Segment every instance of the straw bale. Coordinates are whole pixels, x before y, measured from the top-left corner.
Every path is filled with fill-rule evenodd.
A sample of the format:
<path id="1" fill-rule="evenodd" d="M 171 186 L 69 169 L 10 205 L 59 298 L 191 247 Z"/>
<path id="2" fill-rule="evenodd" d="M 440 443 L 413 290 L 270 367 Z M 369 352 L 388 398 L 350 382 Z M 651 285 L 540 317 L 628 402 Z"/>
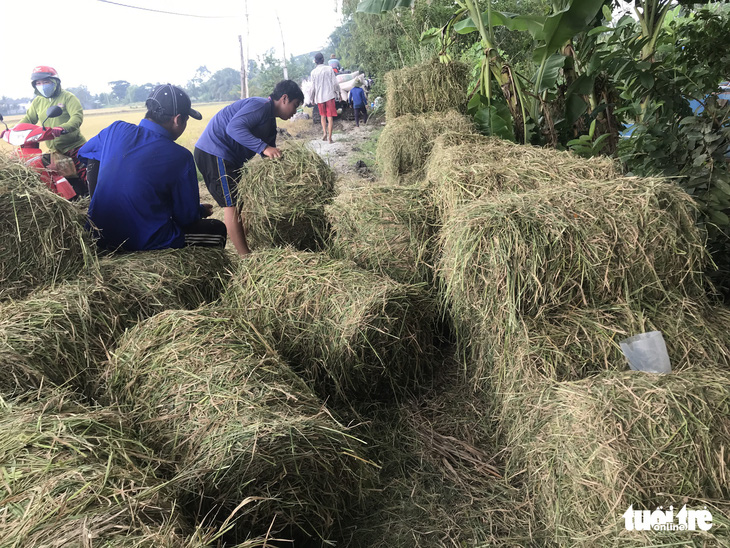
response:
<path id="1" fill-rule="evenodd" d="M 291 249 L 273 249 L 253 254 L 242 263 L 222 301 L 233 308 L 236 315 L 257 325 L 274 341 L 273 345 L 295 369 L 322 395 L 346 400 L 355 399 L 387 398 L 405 393 L 419 385 L 425 373 L 431 369 L 435 358 L 433 348 L 434 301 L 423 286 L 404 284 L 362 269 L 350 262 L 332 259 L 322 253 L 298 252 Z"/>
<path id="2" fill-rule="evenodd" d="M 340 193 L 325 210 L 333 232 L 328 243 L 330 253 L 333 257 L 351 260 L 363 268 L 383 274 L 403 283 L 433 282 L 433 259 L 435 244 L 435 231 L 430 220 L 433 216 L 431 205 L 420 188 L 395 186 L 379 183 L 351 188 Z"/>
<path id="3" fill-rule="evenodd" d="M 461 112 L 465 112 L 467 101 L 467 82 L 469 69 L 466 64 L 460 62 L 440 63 L 436 59 L 422 64 L 392 71 L 385 74 L 386 94 L 386 117 L 388 122 L 397 117 L 406 114 L 416 114 L 430 112 L 438 112 L 453 109 Z"/>
<path id="4" fill-rule="evenodd" d="M 323 208 L 334 196 L 334 173 L 323 159 L 309 146 L 303 142 L 288 141 L 281 148 L 283 154 L 281 158 L 272 160 L 268 159 L 248 162 L 242 171 L 238 189 L 238 206 L 247 230 L 247 238 L 252 248 L 291 245 L 299 249 L 320 249 L 328 231 Z"/>
<path id="5" fill-rule="evenodd" d="M 74 276 L 94 262 L 93 246 L 84 228 L 85 216 L 73 204 L 48 190 L 35 173 L 21 163 L 0 154 L 0 254 L 0 301 L 12 298 L 21 298 L 40 285 L 45 285 Z"/>
<path id="6" fill-rule="evenodd" d="M 457 132 L 462 135 L 476 132 L 472 119 L 453 110 L 449 110 L 445 112 L 415 115 L 411 114 L 406 114 L 395 119 L 390 119 L 383 130 L 378 140 L 376 150 L 376 160 L 383 176 L 387 178 L 396 177 L 414 172 L 419 178 L 423 173 L 435 141 L 438 136 L 447 132 Z"/>
<path id="7" fill-rule="evenodd" d="M 188 529 L 178 517 L 164 484 L 156 475 L 155 459 L 148 449 L 128 437 L 121 419 L 109 410 L 89 409 L 67 402 L 29 403 L 7 403 L 0 400 L 0 431 L 0 461 L 3 480 L 0 484 L 0 505 L 2 517 L 0 544 L 3 548 L 26 546 L 59 547 L 103 546 L 136 547 L 194 547 L 184 541 Z"/>
<path id="8" fill-rule="evenodd" d="M 140 324 L 127 333 L 115 351 L 105 375 L 107 391 L 137 423 L 142 441 L 150 445 L 165 459 L 175 464 L 172 484 L 179 493 L 179 500 L 201 517 L 224 519 L 236 510 L 235 527 L 242 534 L 288 533 L 326 538 L 359 491 L 370 472 L 360 452 L 360 442 L 338 423 L 313 393 L 252 328 L 206 309 L 195 311 L 166 311 Z"/>
<path id="9" fill-rule="evenodd" d="M 524 192 L 555 186 L 580 185 L 587 180 L 612 180 L 620 175 L 619 167 L 613 160 L 602 157 L 583 159 L 570 152 L 558 151 L 553 149 L 519 145 L 493 137 L 471 134 L 448 133 L 437 138 L 426 167 L 426 185 L 433 193 L 443 219 L 447 218 L 460 204 L 473 202 L 484 196 L 507 192 Z"/>
<path id="10" fill-rule="evenodd" d="M 524 481 L 534 505 L 536 523 L 546 528 L 559 546 L 643 546 L 675 542 L 706 546 L 726 545 L 730 540 L 728 525 L 730 489 L 727 472 L 730 462 L 730 377 L 727 372 L 700 369 L 662 375 L 638 372 L 610 373 L 576 382 L 552 383 L 536 394 L 524 397 L 521 414 L 523 419 L 514 425 L 508 469 L 524 471 Z M 706 506 L 712 511 L 713 525 L 710 531 L 648 532 L 626 531 L 622 515 L 632 504 L 634 509 L 652 510 L 673 505 L 676 515 L 684 504 L 697 510 Z"/>
<path id="11" fill-rule="evenodd" d="M 218 297 L 223 284 L 221 278 L 230 264 L 229 254 L 217 249 L 188 248 L 105 257 L 100 263 L 97 274 L 35 292 L 24 300 L 7 303 L 0 307 L 0 394 L 20 394 L 37 388 L 45 382 L 61 385 L 68 384 L 92 396 L 94 383 L 99 371 L 99 363 L 106 358 L 108 350 L 125 329 L 140 320 L 168 308 L 195 308 Z"/>
<path id="12" fill-rule="evenodd" d="M 707 254 L 695 222 L 695 203 L 678 186 L 653 179 L 620 179 L 606 182 L 586 182 L 579 187 L 546 189 L 538 193 L 512 194 L 483 199 L 459 209 L 448 221 L 441 232 L 441 257 L 437 267 L 457 328 L 465 333 L 485 320 L 491 322 L 499 332 L 513 330 L 521 317 L 539 317 L 552 309 L 571 307 L 594 307 L 621 301 L 641 303 L 662 298 L 669 291 L 702 299 L 705 293 L 703 270 Z"/>

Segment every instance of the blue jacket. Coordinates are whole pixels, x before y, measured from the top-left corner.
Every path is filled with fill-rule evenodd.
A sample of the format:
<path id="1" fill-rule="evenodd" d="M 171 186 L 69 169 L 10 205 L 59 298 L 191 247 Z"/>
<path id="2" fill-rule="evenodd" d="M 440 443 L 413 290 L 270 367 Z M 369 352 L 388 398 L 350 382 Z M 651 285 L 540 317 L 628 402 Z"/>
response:
<path id="1" fill-rule="evenodd" d="M 356 108 L 363 107 L 367 105 L 367 101 L 364 90 L 360 87 L 354 87 L 350 92 L 349 98 L 349 102 Z"/>
<path id="2" fill-rule="evenodd" d="M 242 165 L 258 153 L 262 153 L 268 146 L 275 146 L 277 132 L 273 101 L 268 98 L 254 97 L 238 100 L 215 114 L 196 143 L 195 147 L 206 153 L 219 157 L 238 166 Z"/>
<path id="3" fill-rule="evenodd" d="M 184 234 L 182 228 L 200 219 L 199 191 L 195 164 L 191 152 L 173 141 L 168 131 L 151 120 L 143 119 L 138 126 L 117 120 L 80 148 L 79 156 L 100 161 L 97 183 L 89 208 L 89 220 L 99 232 L 100 245 L 109 249 L 123 248 L 132 251 L 184 247 Z"/>

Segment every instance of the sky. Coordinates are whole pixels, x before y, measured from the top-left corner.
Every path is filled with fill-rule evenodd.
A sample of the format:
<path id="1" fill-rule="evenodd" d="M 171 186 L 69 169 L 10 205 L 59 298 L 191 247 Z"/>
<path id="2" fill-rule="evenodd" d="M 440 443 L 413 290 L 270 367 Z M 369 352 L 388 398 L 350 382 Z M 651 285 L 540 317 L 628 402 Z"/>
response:
<path id="1" fill-rule="evenodd" d="M 121 79 L 137 85 L 156 82 L 183 85 L 194 76 L 198 67 L 205 66 L 212 72 L 228 67 L 239 69 L 241 64 L 238 34 L 242 35 L 246 48 L 245 0 L 114 0 L 115 4 L 99 0 L 36 0 L 29 2 L 18 0 L 1 0 L 2 26 L 0 32 L 0 95 L 14 98 L 31 97 L 30 74 L 36 65 L 50 65 L 58 71 L 64 88 L 84 85 L 94 94 L 111 91 L 108 82 Z M 341 23 L 340 0 L 248 0 L 249 24 L 248 42 L 250 58 L 254 59 L 272 48 L 282 58 L 282 38 L 277 16 L 281 22 L 287 57 L 321 49 L 327 45 L 330 33 Z M 198 16 L 174 15 L 123 7 L 118 4 Z"/>

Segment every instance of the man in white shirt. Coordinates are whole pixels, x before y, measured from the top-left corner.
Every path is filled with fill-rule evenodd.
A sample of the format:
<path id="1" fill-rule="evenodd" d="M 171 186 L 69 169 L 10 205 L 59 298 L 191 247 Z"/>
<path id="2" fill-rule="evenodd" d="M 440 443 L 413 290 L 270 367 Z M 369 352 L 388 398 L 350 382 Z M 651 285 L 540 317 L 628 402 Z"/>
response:
<path id="1" fill-rule="evenodd" d="M 321 118 L 323 133 L 323 140 L 332 143 L 333 122 L 333 118 L 337 116 L 337 111 L 335 101 L 336 97 L 340 94 L 340 89 L 334 71 L 328 64 L 324 64 L 324 57 L 321 52 L 316 54 L 314 59 L 317 66 L 311 72 L 310 79 L 312 86 L 311 96 L 308 102 L 317 104 Z"/>

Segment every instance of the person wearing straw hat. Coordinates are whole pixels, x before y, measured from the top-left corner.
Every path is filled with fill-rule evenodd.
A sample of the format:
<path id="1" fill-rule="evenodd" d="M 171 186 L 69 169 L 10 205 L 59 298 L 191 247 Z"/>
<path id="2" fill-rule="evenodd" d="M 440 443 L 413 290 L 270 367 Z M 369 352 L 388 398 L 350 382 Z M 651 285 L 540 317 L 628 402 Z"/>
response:
<path id="1" fill-rule="evenodd" d="M 355 120 L 355 126 L 359 128 L 359 119 L 362 114 L 363 120 L 363 124 L 367 124 L 368 117 L 367 110 L 367 96 L 359 79 L 356 79 L 352 89 L 349 93 L 348 98 L 348 102 L 353 109 Z"/>
<path id="2" fill-rule="evenodd" d="M 101 247 L 111 250 L 123 249 L 129 251 L 149 250 L 189 246 L 224 247 L 226 240 L 226 227 L 220 220 L 204 219 L 212 214 L 212 204 L 200 204 L 196 166 L 191 152 L 174 142 L 186 131 L 188 118 L 202 120 L 202 115 L 191 107 L 191 102 L 184 90 L 170 84 L 156 86 L 146 101 L 147 112 L 144 119 L 137 125 L 117 120 L 85 144 L 79 152 L 80 156 L 98 164 L 98 169 L 94 170 L 90 186 L 92 196 L 88 212 L 90 223 Z"/>
<path id="3" fill-rule="evenodd" d="M 276 146 L 276 117 L 287 120 L 293 116 L 305 98 L 299 86 L 293 80 L 284 80 L 277 83 L 269 98 L 254 97 L 239 100 L 224 108 L 211 119 L 195 145 L 194 158 L 209 191 L 218 204 L 224 209 L 224 219 L 230 239 L 240 256 L 244 256 L 250 253 L 242 218 L 237 202 L 238 182 L 243 165 L 257 154 L 273 159 L 281 156 L 281 152 Z"/>

